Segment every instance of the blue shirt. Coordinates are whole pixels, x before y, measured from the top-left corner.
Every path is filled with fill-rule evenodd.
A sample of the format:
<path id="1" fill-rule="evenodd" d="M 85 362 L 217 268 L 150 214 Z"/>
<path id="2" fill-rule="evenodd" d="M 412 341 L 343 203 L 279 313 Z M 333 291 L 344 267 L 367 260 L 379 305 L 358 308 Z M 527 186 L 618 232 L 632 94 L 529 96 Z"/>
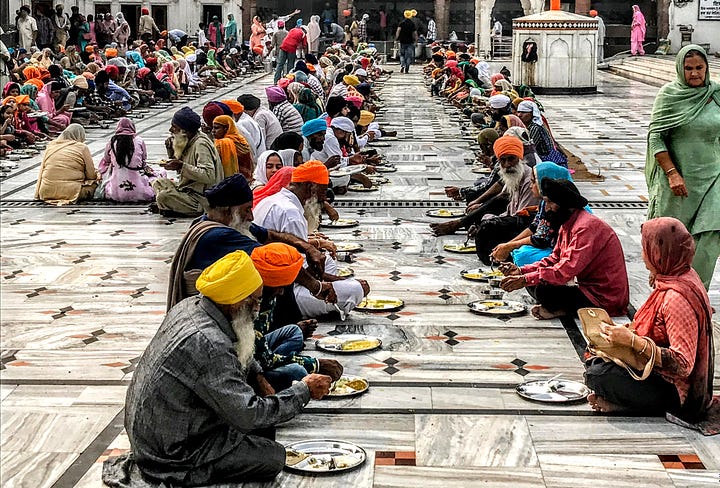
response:
<path id="1" fill-rule="evenodd" d="M 232 252 L 239 250 L 245 251 L 249 256 L 254 249 L 264 244 L 268 238 L 268 232 L 265 228 L 252 223 L 250 227 L 250 232 L 257 240 L 251 238 L 241 233 L 234 229 L 227 227 L 209 229 L 200 239 L 197 244 L 191 260 L 188 264 L 186 270 L 197 269 L 204 269 L 223 257 Z M 201 218 L 206 221 L 206 215 Z"/>
<path id="2" fill-rule="evenodd" d="M 127 91 L 110 80 L 108 86 L 106 97 L 112 101 L 118 101 L 122 102 L 122 107 L 126 110 L 130 110 L 131 106 L 129 102 L 131 98 Z"/>

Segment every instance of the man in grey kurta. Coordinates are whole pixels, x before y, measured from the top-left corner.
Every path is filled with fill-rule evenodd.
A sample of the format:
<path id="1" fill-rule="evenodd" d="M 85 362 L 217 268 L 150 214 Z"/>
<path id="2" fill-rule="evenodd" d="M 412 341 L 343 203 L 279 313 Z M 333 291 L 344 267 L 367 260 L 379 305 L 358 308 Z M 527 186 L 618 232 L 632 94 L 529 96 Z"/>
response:
<path id="1" fill-rule="evenodd" d="M 262 295 L 262 281 L 247 255 L 240 250 L 216 262 L 200 276 L 198 287 L 205 295 L 187 298 L 171 309 L 137 365 L 126 397 L 125 424 L 132 452 L 122 460 L 126 467 L 113 470 L 121 463 L 117 461 L 107 463 L 103 480 L 111 486 L 123 486 L 112 479 L 122 479 L 117 473 L 123 472 L 137 475 L 137 467 L 144 478 L 174 486 L 204 486 L 210 484 L 270 479 L 277 475 L 285 463 L 284 447 L 267 437 L 268 430 L 300 413 L 311 398 L 320 398 L 329 391 L 331 377 L 315 374 L 309 375 L 285 390 L 275 393 L 269 385 L 257 385 L 267 396 L 259 396 L 249 384 L 262 370 L 252 356 L 255 335 L 251 323 L 249 330 L 238 324 L 243 313 L 230 312 L 233 308 L 257 311 Z M 233 280 L 246 282 L 254 276 L 259 286 L 242 284 L 247 290 L 235 300 L 222 301 L 205 289 L 211 287 L 223 296 L 235 294 Z M 244 267 L 233 265 L 214 271 L 218 264 L 239 255 Z M 206 276 L 217 277 L 217 283 L 209 285 Z M 253 343 L 250 348 L 242 348 L 243 339 Z"/>
<path id="2" fill-rule="evenodd" d="M 184 107 L 173 115 L 171 129 L 172 137 L 165 142 L 170 159 L 165 166 L 166 169 L 177 171 L 179 178 L 178 184 L 167 178 L 159 178 L 151 184 L 156 193 L 156 204 L 151 205 L 150 210 L 167 215 L 178 214 L 188 216 L 198 216 L 202 214 L 207 203 L 203 192 L 224 178 L 222 163 L 214 143 L 200 129 L 200 116 L 188 107 Z"/>

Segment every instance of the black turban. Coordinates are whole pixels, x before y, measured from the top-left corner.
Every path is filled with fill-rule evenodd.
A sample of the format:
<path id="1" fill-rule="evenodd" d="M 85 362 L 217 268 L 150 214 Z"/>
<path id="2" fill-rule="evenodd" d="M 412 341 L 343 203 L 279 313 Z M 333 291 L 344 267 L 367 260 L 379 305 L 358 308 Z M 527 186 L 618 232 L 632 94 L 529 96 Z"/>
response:
<path id="1" fill-rule="evenodd" d="M 249 110 L 252 111 L 257 110 L 260 106 L 261 102 L 259 98 L 253 95 L 249 94 L 245 94 L 237 97 L 237 101 L 241 103 L 244 106 L 245 110 Z"/>
<path id="2" fill-rule="evenodd" d="M 582 196 L 572 181 L 562 179 L 543 178 L 541 185 L 543 194 L 552 202 L 565 209 L 582 209 L 588 204 L 588 200 Z"/>
<path id="3" fill-rule="evenodd" d="M 201 120 L 200 116 L 187 106 L 177 111 L 172 118 L 172 123 L 187 132 L 194 133 L 200 129 L 201 125 Z"/>
<path id="4" fill-rule="evenodd" d="M 245 177 L 238 173 L 226 178 L 204 192 L 204 196 L 208 199 L 209 208 L 239 206 L 253 201 L 253 194 Z"/>

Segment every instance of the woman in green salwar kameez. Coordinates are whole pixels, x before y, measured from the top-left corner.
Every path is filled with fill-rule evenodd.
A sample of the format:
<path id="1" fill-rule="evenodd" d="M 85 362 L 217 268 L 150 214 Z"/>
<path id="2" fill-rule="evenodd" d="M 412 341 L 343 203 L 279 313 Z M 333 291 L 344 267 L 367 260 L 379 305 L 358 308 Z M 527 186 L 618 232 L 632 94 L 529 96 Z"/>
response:
<path id="1" fill-rule="evenodd" d="M 676 59 L 677 79 L 662 87 L 655 100 L 649 128 L 645 173 L 650 197 L 648 219 L 665 216 L 674 217 L 682 221 L 691 233 L 696 243 L 696 252 L 692 267 L 700 276 L 706 288 L 709 288 L 717 260 L 720 255 L 720 84 L 710 80 L 707 57 L 703 48 L 697 45 L 687 45 L 679 52 Z"/>

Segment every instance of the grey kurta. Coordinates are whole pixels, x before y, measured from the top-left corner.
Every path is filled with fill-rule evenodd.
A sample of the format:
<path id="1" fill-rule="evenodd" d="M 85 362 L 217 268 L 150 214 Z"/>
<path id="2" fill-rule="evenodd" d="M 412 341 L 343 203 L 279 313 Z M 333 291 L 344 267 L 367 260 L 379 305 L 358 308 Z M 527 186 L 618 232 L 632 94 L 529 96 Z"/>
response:
<path id="1" fill-rule="evenodd" d="M 272 477 L 284 466 L 284 449 L 276 442 L 247 433 L 271 427 L 288 420 L 300 413 L 311 397 L 307 386 L 301 382 L 270 397 L 258 397 L 247 383 L 233 346 L 236 337 L 229 322 L 211 301 L 201 295 L 184 300 L 171 309 L 137 365 L 126 399 L 125 424 L 135 461 L 144 474 L 156 479 L 189 486 Z M 261 371 L 255 362 L 250 369 L 250 374 Z"/>

